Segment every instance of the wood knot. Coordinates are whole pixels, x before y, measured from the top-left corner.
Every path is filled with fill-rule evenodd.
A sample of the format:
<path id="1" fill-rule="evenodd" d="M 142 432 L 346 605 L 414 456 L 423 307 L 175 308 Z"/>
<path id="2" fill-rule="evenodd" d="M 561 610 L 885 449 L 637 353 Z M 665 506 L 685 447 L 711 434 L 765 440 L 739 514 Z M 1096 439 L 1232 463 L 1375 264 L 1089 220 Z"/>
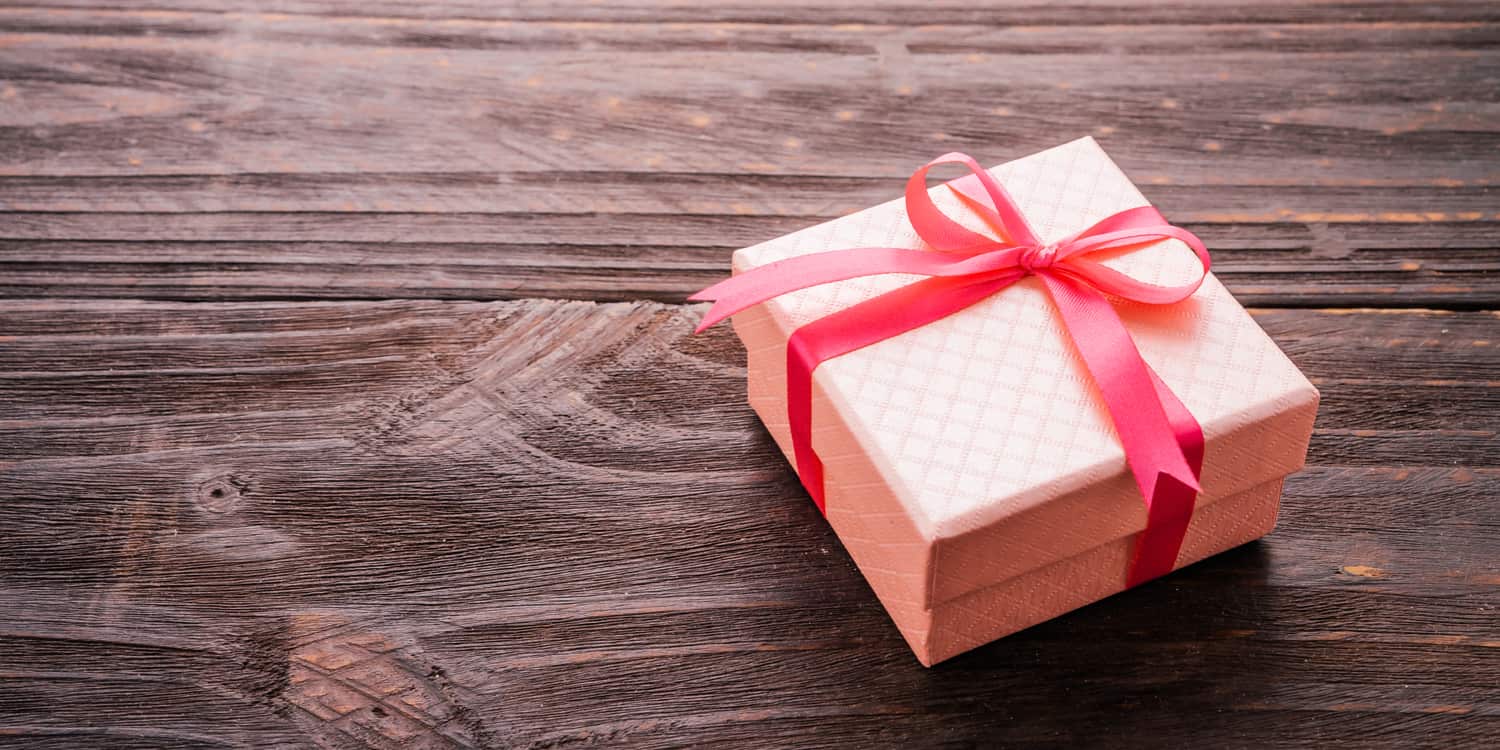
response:
<path id="1" fill-rule="evenodd" d="M 197 486 L 195 502 L 203 510 L 215 513 L 227 513 L 234 510 L 248 489 L 248 484 L 231 473 L 210 478 Z"/>

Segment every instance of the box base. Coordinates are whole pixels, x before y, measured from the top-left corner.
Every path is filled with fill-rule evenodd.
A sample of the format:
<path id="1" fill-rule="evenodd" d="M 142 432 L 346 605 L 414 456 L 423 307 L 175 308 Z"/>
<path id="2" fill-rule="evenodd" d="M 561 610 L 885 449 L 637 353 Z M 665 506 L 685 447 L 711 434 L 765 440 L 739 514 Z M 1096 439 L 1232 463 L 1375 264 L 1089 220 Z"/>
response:
<path id="1" fill-rule="evenodd" d="M 943 603 L 929 610 L 876 592 L 920 662 L 928 666 L 1125 590 L 1124 575 L 1135 539 L 1129 536 Z M 1178 559 L 1177 569 L 1262 537 L 1275 527 L 1283 481 L 1278 478 L 1196 510 Z"/>

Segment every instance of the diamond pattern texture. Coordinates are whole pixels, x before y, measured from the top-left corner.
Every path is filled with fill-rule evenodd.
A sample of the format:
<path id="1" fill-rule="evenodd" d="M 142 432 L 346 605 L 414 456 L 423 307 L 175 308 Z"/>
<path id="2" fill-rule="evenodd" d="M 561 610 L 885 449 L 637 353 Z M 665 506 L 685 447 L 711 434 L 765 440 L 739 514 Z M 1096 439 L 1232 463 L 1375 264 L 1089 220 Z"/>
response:
<path id="1" fill-rule="evenodd" d="M 935 606 L 947 613 L 984 591 L 1027 592 L 1051 579 L 1040 573 L 1114 545 L 1124 549 L 1145 524 L 1145 511 L 1106 413 L 1038 281 L 1031 278 L 953 316 L 822 364 L 814 376 L 813 445 L 825 463 L 829 521 L 904 632 L 922 619 L 920 642 L 931 645 L 967 642 L 986 629 L 947 614 L 933 621 Z M 1203 424 L 1208 445 L 1195 530 L 1210 504 L 1273 482 L 1302 466 L 1318 393 L 1212 275 L 1192 299 L 1170 307 L 1116 304 L 1143 355 Z M 1148 203 L 1092 139 L 1085 138 L 992 169 L 1044 242 L 1056 239 L 1114 213 Z M 749 350 L 750 401 L 792 461 L 785 412 L 785 342 L 801 324 L 915 280 L 911 276 L 889 275 L 847 281 L 789 294 L 735 316 L 734 326 Z M 738 251 L 733 258 L 736 272 L 797 255 L 860 246 L 923 247 L 897 200 Z M 1146 281 L 1172 284 L 1197 267 L 1189 249 L 1174 240 L 1105 261 Z M 1005 622 L 1030 624 L 1084 603 L 1034 597 L 1011 602 Z M 1070 590 L 1113 593 L 1108 581 L 1123 580 L 1124 562 L 1108 561 L 1092 587 L 1081 585 L 1078 569 L 1068 573 Z M 977 230 L 983 229 L 942 186 L 933 199 L 950 215 Z M 1249 540 L 1227 530 L 1197 547 L 1203 555 Z M 973 626 L 966 640 L 932 623 L 962 621 Z M 1241 509 L 1248 518 L 1264 515 L 1260 506 Z M 1277 498 L 1260 501 L 1271 508 L 1270 528 Z"/>

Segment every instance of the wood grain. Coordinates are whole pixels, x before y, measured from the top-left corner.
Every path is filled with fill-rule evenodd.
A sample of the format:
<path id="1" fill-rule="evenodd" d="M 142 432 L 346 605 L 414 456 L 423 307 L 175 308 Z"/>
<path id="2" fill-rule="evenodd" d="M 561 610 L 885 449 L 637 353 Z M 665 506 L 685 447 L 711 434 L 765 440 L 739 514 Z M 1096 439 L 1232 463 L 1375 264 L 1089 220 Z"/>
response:
<path id="1" fill-rule="evenodd" d="M 727 250 L 892 198 L 910 167 L 912 150 L 967 150 L 993 163 L 1085 134 L 1097 137 L 1170 216 L 1211 241 L 1230 287 L 1254 305 L 1496 306 L 1495 185 L 1497 139 L 1496 30 L 1484 5 L 1185 7 L 1153 21 L 1138 8 L 1105 2 L 1064 24 L 1044 5 L 991 12 L 950 8 L 920 26 L 891 21 L 915 12 L 911 5 L 859 9 L 876 17 L 862 23 L 816 21 L 787 6 L 770 11 L 720 6 L 688 21 L 681 6 L 559 6 L 536 20 L 524 11 L 455 6 L 418 18 L 369 7 L 285 3 L 282 13 L 227 13 L 186 2 L 178 10 L 0 9 L 4 163 L 0 165 L 0 204 L 12 210 L 0 232 L 0 291 L 11 295 L 175 299 L 567 298 L 678 301 L 723 271 Z M 1126 23 L 1150 22 L 1151 34 L 1124 33 Z"/>
<path id="2" fill-rule="evenodd" d="M 0 9 L 0 748 L 980 747 L 1487 748 L 1500 740 L 1500 207 L 1500 10 L 1486 2 L 949 2 L 443 2 L 280 0 L 247 10 L 211 0 L 37 0 Z M 927 670 L 920 668 L 744 402 L 743 352 L 724 326 L 696 337 L 686 295 L 724 274 L 731 250 L 892 198 L 920 155 L 960 149 L 994 163 L 1085 134 L 1096 137 L 1165 213 L 1209 242 L 1218 274 L 1324 393 L 1307 469 L 1288 480 L 1280 526 L 1270 537 Z"/>
<path id="3" fill-rule="evenodd" d="M 1277 726 L 1280 740 L 1311 745 L 1330 735 L 1358 745 L 1405 744 L 1420 736 L 1478 743 L 1496 730 L 1497 693 L 1475 678 L 1500 667 L 1494 615 L 1496 510 L 1473 502 L 1500 489 L 1494 371 L 1494 313 L 1258 311 L 1258 319 L 1316 379 L 1325 396 L 1312 467 L 1289 482 L 1282 527 L 1265 541 L 970 654 L 937 671 L 920 670 L 743 402 L 742 350 L 725 330 L 689 337 L 695 311 L 657 304 L 384 302 L 204 304 L 18 301 L 0 305 L 0 321 L 13 337 L 0 355 L 7 526 L 26 544 L 0 550 L 9 690 L 0 700 L 0 720 L 33 741 L 90 742 L 83 715 L 139 742 L 193 745 L 206 736 L 257 745 L 310 737 L 382 747 L 730 741 L 754 744 L 974 741 L 1029 717 L 1015 741 L 1101 742 L 1125 725 L 1185 740 L 1198 735 L 1175 720 L 1185 710 L 1214 710 L 1221 733 Z M 1471 407 L 1433 416 L 1423 361 L 1450 361 Z M 1368 453 L 1396 435 L 1443 447 L 1373 466 Z M 1380 420 L 1346 405 L 1384 399 Z M 1198 686 L 1164 701 L 1161 680 Z M 1110 721 L 1077 726 L 1078 711 Z M 1162 622 L 1161 611 L 1195 614 Z"/>

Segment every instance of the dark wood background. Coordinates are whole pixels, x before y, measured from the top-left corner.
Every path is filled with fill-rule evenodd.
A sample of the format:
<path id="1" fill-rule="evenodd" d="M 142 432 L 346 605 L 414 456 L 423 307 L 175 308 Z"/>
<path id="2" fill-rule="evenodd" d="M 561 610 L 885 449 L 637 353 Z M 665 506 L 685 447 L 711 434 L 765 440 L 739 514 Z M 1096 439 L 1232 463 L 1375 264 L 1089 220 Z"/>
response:
<path id="1" fill-rule="evenodd" d="M 210 0 L 26 0 L 0 9 L 0 747 L 55 748 L 430 748 L 721 745 L 751 747 L 1493 747 L 1500 739 L 1500 336 L 1500 7 L 1493 3 L 1036 1 L 992 7 L 978 2 L 543 3 L 284 0 L 241 10 Z M 920 668 L 744 403 L 742 351 L 725 326 L 695 338 L 686 294 L 725 274 L 732 249 L 894 197 L 914 163 L 955 148 L 996 163 L 1091 133 L 1167 214 L 1208 241 L 1220 275 L 1325 394 L 1307 470 L 1287 482 L 1282 523 L 1271 537 L 927 670 Z"/>

